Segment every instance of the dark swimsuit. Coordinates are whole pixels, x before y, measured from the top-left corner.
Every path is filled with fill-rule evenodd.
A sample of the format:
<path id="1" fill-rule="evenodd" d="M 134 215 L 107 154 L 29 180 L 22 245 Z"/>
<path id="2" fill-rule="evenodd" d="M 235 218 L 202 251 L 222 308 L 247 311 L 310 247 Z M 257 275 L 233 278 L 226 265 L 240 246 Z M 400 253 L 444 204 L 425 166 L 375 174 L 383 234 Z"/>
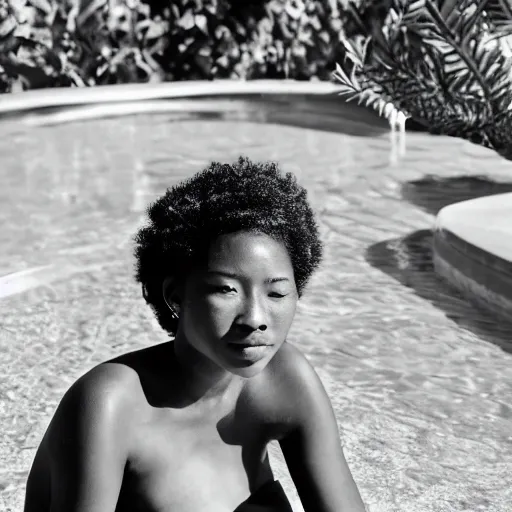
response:
<path id="1" fill-rule="evenodd" d="M 293 511 L 285 493 L 279 481 L 270 481 L 263 485 L 246 500 L 232 512 L 293 512 Z"/>

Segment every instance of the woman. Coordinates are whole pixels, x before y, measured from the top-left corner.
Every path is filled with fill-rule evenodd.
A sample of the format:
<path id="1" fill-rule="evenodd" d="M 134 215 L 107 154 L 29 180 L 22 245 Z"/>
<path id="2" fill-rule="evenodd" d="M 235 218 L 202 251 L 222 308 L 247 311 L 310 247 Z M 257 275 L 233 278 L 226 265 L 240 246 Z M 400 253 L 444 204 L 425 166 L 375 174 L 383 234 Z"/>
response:
<path id="1" fill-rule="evenodd" d="M 306 512 L 364 512 L 364 506 L 344 457 L 332 407 L 320 380 L 306 358 L 286 340 L 298 301 L 311 274 L 320 262 L 322 250 L 314 217 L 305 193 L 291 174 L 282 175 L 275 163 L 254 163 L 242 157 L 233 165 L 213 163 L 210 167 L 173 188 L 148 208 L 149 224 L 136 235 L 137 280 L 142 284 L 144 298 L 151 305 L 162 328 L 172 336 L 170 341 L 124 355 L 100 365 L 81 377 L 65 394 L 39 448 L 28 480 L 25 511 L 78 512 L 148 511 L 163 512 L 211 512 L 292 511 L 280 484 L 274 480 L 267 455 L 267 443 L 278 440 Z"/>

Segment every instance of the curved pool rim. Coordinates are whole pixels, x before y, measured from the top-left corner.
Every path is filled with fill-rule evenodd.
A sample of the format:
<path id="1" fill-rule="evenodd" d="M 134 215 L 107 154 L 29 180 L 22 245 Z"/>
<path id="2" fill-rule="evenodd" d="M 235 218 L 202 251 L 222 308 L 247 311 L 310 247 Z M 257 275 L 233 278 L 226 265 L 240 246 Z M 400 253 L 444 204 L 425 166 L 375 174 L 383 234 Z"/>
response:
<path id="1" fill-rule="evenodd" d="M 20 93 L 14 93 L 2 96 L 0 103 L 0 114 L 17 112 L 19 113 L 42 108 L 87 105 L 102 103 L 114 103 L 163 99 L 171 99 L 207 96 L 231 96 L 267 94 L 284 94 L 288 95 L 305 94 L 316 95 L 335 94 L 339 93 L 339 89 L 334 83 L 326 82 L 311 82 L 291 80 L 258 80 L 246 81 L 219 80 L 215 81 L 192 81 L 110 85 L 82 88 L 59 88 L 40 90 L 32 90 Z"/>
<path id="2" fill-rule="evenodd" d="M 500 317 L 512 320 L 512 224 L 499 223 L 512 216 L 512 192 L 459 202 L 445 207 L 437 215 L 433 241 L 434 265 L 437 273 L 469 299 Z"/>
<path id="3" fill-rule="evenodd" d="M 359 136 L 378 136 L 389 132 L 388 121 L 375 112 L 353 102 L 348 102 L 342 98 L 336 85 L 328 82 L 310 82 L 290 80 L 267 80 L 239 81 L 221 80 L 213 81 L 172 82 L 153 84 L 127 84 L 80 88 L 37 90 L 11 94 L 0 97 L 0 121 L 7 120 L 26 126 L 40 126 L 141 114 L 166 114 L 177 120 L 213 118 L 222 120 L 280 124 L 344 133 Z M 350 119 L 351 129 L 347 132 L 346 122 Z"/>

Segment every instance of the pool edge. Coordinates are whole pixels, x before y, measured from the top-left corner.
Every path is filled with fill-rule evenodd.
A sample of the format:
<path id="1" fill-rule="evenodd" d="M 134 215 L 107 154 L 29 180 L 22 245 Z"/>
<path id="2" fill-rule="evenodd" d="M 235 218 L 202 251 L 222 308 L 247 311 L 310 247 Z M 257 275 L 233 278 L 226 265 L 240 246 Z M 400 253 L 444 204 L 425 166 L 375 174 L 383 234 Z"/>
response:
<path id="1" fill-rule="evenodd" d="M 442 209 L 437 215 L 433 239 L 433 262 L 436 273 L 470 300 L 495 315 L 508 320 L 512 320 L 512 257 L 508 260 L 490 251 L 475 245 L 462 238 L 451 228 L 450 215 L 454 209 L 459 209 L 462 203 L 456 203 Z M 495 196 L 488 196 L 481 199 L 489 201 Z M 480 199 L 474 199 L 463 203 L 474 203 Z M 471 208 L 473 204 L 466 204 L 465 209 Z M 496 194 L 500 197 L 506 194 Z"/>
<path id="2" fill-rule="evenodd" d="M 340 92 L 335 83 L 318 81 L 272 80 L 254 80 L 248 81 L 236 80 L 218 80 L 216 81 L 190 81 L 132 84 L 123 84 L 109 85 L 81 88 L 60 88 L 26 91 L 18 93 L 8 93 L 0 97 L 0 114 L 16 114 L 51 107 L 62 107 L 108 103 L 134 102 L 147 100 L 166 99 L 193 98 L 208 96 L 228 96 L 277 94 L 296 95 L 304 94 L 313 95 L 334 95 Z"/>

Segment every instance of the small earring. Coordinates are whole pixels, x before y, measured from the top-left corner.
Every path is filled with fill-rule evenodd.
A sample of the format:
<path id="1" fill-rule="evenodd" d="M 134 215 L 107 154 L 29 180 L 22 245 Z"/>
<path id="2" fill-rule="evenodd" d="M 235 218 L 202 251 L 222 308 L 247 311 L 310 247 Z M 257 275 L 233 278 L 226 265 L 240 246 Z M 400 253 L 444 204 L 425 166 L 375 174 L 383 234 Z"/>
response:
<path id="1" fill-rule="evenodd" d="M 171 317 L 171 318 L 175 320 L 179 320 L 179 313 L 177 310 L 176 304 L 174 303 L 173 303 L 169 305 L 169 306 Z"/>

